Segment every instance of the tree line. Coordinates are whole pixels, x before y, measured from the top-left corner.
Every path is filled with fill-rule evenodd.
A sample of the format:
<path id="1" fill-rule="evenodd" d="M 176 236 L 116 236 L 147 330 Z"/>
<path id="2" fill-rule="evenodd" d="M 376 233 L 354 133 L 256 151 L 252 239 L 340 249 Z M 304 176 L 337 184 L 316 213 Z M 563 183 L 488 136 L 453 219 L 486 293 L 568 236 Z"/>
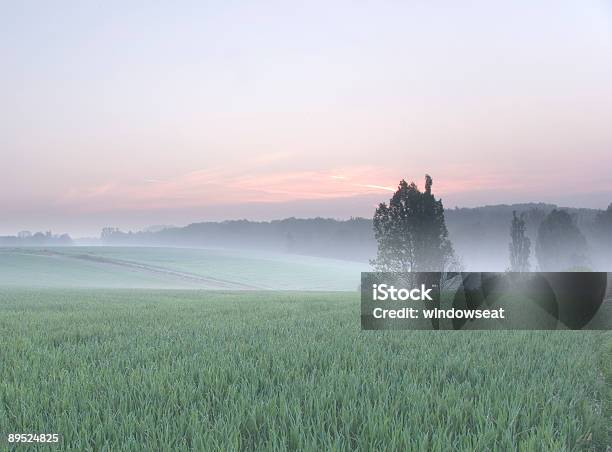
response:
<path id="1" fill-rule="evenodd" d="M 448 271 L 459 269 L 478 271 L 518 271 L 587 268 L 612 271 L 612 204 L 607 210 L 563 208 L 550 204 L 537 203 L 445 209 L 441 199 L 434 197 L 432 177 L 426 176 L 423 191 L 415 184 L 402 180 L 388 203 L 380 203 L 371 219 L 359 218 L 340 220 L 325 218 L 292 218 L 270 221 L 233 220 L 229 221 L 194 223 L 184 227 L 167 227 L 156 230 L 124 232 L 116 228 L 104 228 L 99 241 L 107 245 L 171 246 L 232 248 L 307 255 L 370 262 L 375 269 L 391 269 L 403 271 L 425 271 L 443 268 Z"/>
<path id="2" fill-rule="evenodd" d="M 30 233 L 30 231 L 22 231 L 14 236 L 0 236 L 0 246 L 69 246 L 73 244 L 73 239 L 67 234 L 53 234 L 51 231 Z"/>
<path id="3" fill-rule="evenodd" d="M 375 211 L 373 221 L 374 236 L 377 242 L 377 256 L 370 262 L 377 271 L 407 272 L 426 271 L 458 271 L 462 269 L 461 260 L 456 254 L 449 237 L 442 200 L 436 199 L 432 192 L 433 179 L 426 174 L 424 191 L 420 191 L 416 184 L 401 180 L 389 203 L 381 203 Z M 592 265 L 587 239 L 567 210 L 554 208 L 542 217 L 537 228 L 535 251 L 538 270 L 545 271 L 590 270 Z M 527 234 L 527 212 L 518 213 L 514 209 L 509 228 L 509 271 L 526 272 L 530 270 L 531 240 Z M 601 242 L 606 243 L 612 248 L 612 203 L 606 210 L 597 213 L 593 222 L 593 232 L 598 235 Z M 481 267 L 480 271 L 490 270 Z"/>

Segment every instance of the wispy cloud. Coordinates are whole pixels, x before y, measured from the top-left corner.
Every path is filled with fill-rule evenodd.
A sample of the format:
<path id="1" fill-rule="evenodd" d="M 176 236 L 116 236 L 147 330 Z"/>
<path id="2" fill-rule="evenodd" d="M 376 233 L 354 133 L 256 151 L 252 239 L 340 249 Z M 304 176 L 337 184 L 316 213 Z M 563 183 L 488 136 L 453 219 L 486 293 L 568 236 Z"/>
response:
<path id="1" fill-rule="evenodd" d="M 379 196 L 382 202 L 394 191 L 401 176 L 391 169 L 363 166 L 355 166 L 303 171 L 274 171 L 264 166 L 259 168 L 260 158 L 247 162 L 242 162 L 229 166 L 200 169 L 169 178 L 144 177 L 137 180 L 114 181 L 83 187 L 74 187 L 58 200 L 58 204 L 78 212 L 120 210 L 144 211 L 149 210 L 217 206 L 235 206 L 253 203 L 282 203 L 304 201 L 325 201 L 361 197 Z M 494 188 L 499 192 L 521 193 L 538 186 L 538 178 L 526 175 L 519 180 L 504 174 L 472 174 L 456 167 L 451 174 L 446 174 L 434 179 L 434 191 L 437 196 L 470 196 L 475 193 L 484 193 Z M 285 159 L 287 154 L 269 154 L 268 159 Z M 416 179 L 417 185 L 422 186 L 422 180 Z"/>
<path id="2" fill-rule="evenodd" d="M 371 184 L 355 184 L 356 186 L 374 189 L 377 190 L 382 190 L 394 192 L 395 190 L 394 188 L 386 186 L 383 186 Z"/>
<path id="3" fill-rule="evenodd" d="M 169 179 L 144 178 L 140 181 L 111 182 L 95 186 L 74 188 L 58 201 L 62 204 L 71 204 L 80 206 L 85 209 L 149 209 L 227 204 L 288 202 L 295 200 L 321 200 L 345 198 L 393 190 L 393 188 L 376 182 L 390 180 L 381 171 L 373 168 L 353 167 L 339 169 L 315 171 L 282 171 L 252 174 L 244 169 L 237 170 L 225 167 L 197 170 Z"/>

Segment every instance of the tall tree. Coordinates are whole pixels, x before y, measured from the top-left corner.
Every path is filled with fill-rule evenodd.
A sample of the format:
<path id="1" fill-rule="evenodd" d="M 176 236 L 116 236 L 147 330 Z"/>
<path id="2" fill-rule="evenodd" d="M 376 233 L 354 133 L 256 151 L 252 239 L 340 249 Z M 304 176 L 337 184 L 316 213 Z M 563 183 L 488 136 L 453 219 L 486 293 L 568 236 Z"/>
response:
<path id="1" fill-rule="evenodd" d="M 528 272 L 530 266 L 529 262 L 531 241 L 526 235 L 525 214 L 521 212 L 520 216 L 517 216 L 516 211 L 513 211 L 513 217 L 510 230 L 511 242 L 509 245 L 510 257 L 510 270 L 514 272 Z"/>
<path id="2" fill-rule="evenodd" d="M 441 199 L 436 200 L 431 190 L 433 182 L 431 176 L 425 175 L 425 191 L 421 192 L 413 181 L 410 185 L 404 180 L 400 181 L 398 188 L 390 200 L 389 204 L 381 203 L 375 211 L 373 222 L 375 237 L 378 243 L 377 257 L 370 262 L 377 271 L 399 271 L 404 272 L 427 271 L 444 271 L 454 256 L 453 248 L 449 239 L 444 217 L 444 209 Z"/>
<path id="3" fill-rule="evenodd" d="M 588 261 L 587 254 L 587 243 L 584 236 L 578 227 L 574 222 L 568 212 L 555 209 L 549 213 L 539 226 L 538 230 L 536 246 L 536 254 L 541 271 L 561 271 L 586 265 Z"/>

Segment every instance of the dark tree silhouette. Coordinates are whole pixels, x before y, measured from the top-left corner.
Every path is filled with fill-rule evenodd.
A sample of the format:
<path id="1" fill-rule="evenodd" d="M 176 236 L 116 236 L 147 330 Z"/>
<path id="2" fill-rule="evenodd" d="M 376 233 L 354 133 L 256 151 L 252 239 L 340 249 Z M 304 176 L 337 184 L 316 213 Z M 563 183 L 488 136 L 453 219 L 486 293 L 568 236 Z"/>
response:
<path id="1" fill-rule="evenodd" d="M 511 242 L 509 245 L 510 257 L 510 270 L 514 272 L 528 272 L 530 266 L 529 262 L 531 241 L 526 235 L 525 214 L 521 212 L 520 216 L 517 216 L 516 211 L 513 211 L 513 217 L 510 230 Z"/>
<path id="2" fill-rule="evenodd" d="M 540 225 L 538 229 L 536 248 L 536 254 L 541 271 L 562 271 L 586 265 L 587 261 L 587 244 L 585 238 L 570 216 L 566 211 L 555 209 L 547 215 Z"/>
<path id="3" fill-rule="evenodd" d="M 452 245 L 449 239 L 444 217 L 444 208 L 441 200 L 436 200 L 431 191 L 432 183 L 432 177 L 425 175 L 425 191 L 421 192 L 413 181 L 410 185 L 404 179 L 400 182 L 397 190 L 389 201 L 389 205 L 381 203 L 375 211 L 373 222 L 375 238 L 378 244 L 377 258 L 370 262 L 377 271 L 399 271 L 404 272 L 427 271 L 444 271 L 454 256 Z"/>

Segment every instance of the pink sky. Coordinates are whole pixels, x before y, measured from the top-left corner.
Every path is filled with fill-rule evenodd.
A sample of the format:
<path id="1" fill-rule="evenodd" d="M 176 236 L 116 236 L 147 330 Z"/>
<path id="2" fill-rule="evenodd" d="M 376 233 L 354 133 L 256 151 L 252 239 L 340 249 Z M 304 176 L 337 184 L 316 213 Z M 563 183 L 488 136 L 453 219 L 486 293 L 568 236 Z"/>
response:
<path id="1" fill-rule="evenodd" d="M 0 181 L 0 235 L 27 229 L 94 235 L 105 225 L 136 229 L 152 224 L 185 224 L 193 221 L 238 218 L 272 219 L 288 216 L 371 216 L 376 203 L 387 200 L 401 178 L 422 183 L 425 172 L 434 176 L 434 190 L 448 207 L 535 201 L 603 208 L 612 202 L 612 7 L 605 0 L 578 2 L 517 1 L 505 5 L 482 1 L 459 8 L 452 3 L 309 2 L 299 7 L 282 2 L 261 4 L 183 2 L 144 6 L 110 1 L 102 7 L 80 3 L 30 6 L 16 1 L 0 14 L 0 49 L 4 64 L 0 76 L 0 156 L 3 166 Z"/>

